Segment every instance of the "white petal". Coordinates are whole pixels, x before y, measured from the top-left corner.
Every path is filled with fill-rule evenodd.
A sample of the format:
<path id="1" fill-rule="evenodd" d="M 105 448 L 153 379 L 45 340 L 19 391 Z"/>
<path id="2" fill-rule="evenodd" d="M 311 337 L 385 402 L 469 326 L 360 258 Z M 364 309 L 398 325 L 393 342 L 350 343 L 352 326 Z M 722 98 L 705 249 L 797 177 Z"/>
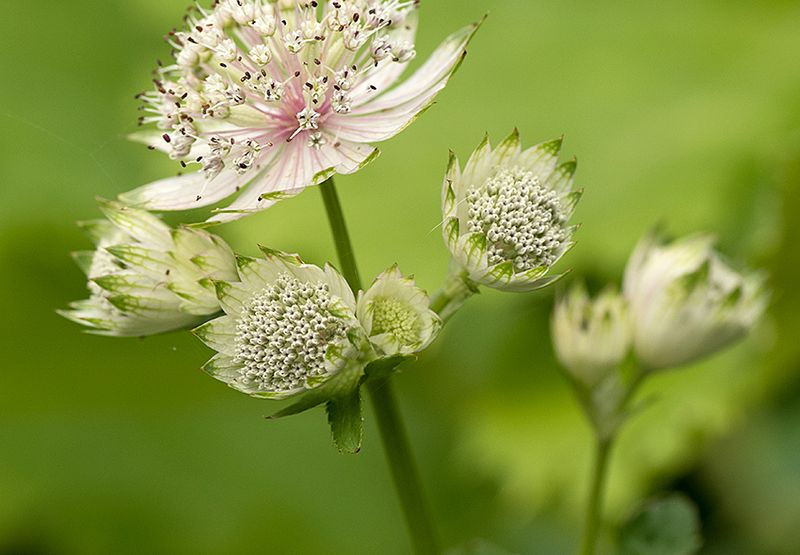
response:
<path id="1" fill-rule="evenodd" d="M 301 136 L 286 146 L 281 155 L 229 206 L 220 210 L 207 221 L 211 223 L 219 223 L 231 221 L 268 208 L 280 200 L 299 194 L 308 186 L 317 185 L 335 173 L 349 174 L 356 171 L 371 161 L 377 154 L 377 150 L 371 147 L 344 141 L 338 141 L 331 137 L 326 137 L 327 143 L 319 150 L 309 147 Z"/>
<path id="2" fill-rule="evenodd" d="M 417 115 L 430 105 L 437 93 L 443 89 L 465 55 L 467 45 L 480 24 L 471 25 L 448 37 L 427 61 L 406 81 L 398 87 L 355 109 L 349 114 L 334 114 L 326 120 L 325 125 L 341 139 L 364 143 L 385 140 L 395 135 L 412 122 Z"/>
<path id="3" fill-rule="evenodd" d="M 378 67 L 372 69 L 355 85 L 350 93 L 353 107 L 362 106 L 388 90 L 401 76 L 407 68 L 410 62 L 395 62 L 390 57 L 383 60 Z M 391 33 L 391 39 L 399 41 L 404 41 L 414 44 L 418 22 L 417 12 L 415 11 L 407 17 L 401 28 Z"/>
<path id="4" fill-rule="evenodd" d="M 250 172 L 240 175 L 233 169 L 225 169 L 212 179 L 208 179 L 204 173 L 200 171 L 184 175 L 164 179 L 156 181 L 119 196 L 120 200 L 128 204 L 150 210 L 164 211 L 185 210 L 211 205 L 233 194 L 254 178 L 255 174 Z"/>
<path id="5" fill-rule="evenodd" d="M 446 38 L 443 42 L 425 63 L 408 79 L 404 83 L 373 101 L 353 112 L 359 114 L 370 113 L 386 109 L 390 109 L 400 104 L 425 97 L 431 98 L 446 85 L 447 81 L 452 73 L 457 67 L 466 53 L 466 47 L 481 24 L 477 23 L 465 27 Z"/>

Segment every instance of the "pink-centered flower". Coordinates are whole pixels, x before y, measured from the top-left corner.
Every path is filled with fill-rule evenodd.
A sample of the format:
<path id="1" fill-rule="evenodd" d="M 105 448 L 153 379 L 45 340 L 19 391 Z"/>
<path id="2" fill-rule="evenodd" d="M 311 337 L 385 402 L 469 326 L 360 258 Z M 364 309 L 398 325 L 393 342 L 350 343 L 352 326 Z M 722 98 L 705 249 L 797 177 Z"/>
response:
<path id="1" fill-rule="evenodd" d="M 194 8 L 187 17 L 187 29 L 170 33 L 168 40 L 174 48 L 174 63 L 156 70 L 154 91 L 142 94 L 143 124 L 154 124 L 158 130 L 135 134 L 133 138 L 165 152 L 191 172 L 154 182 L 120 196 L 125 202 L 151 210 L 184 210 L 213 204 L 239 192 L 238 197 L 227 208 L 216 211 L 210 222 L 230 221 L 263 209 L 337 173 L 351 174 L 372 160 L 379 153 L 370 143 L 386 140 L 400 132 L 428 107 L 463 59 L 466 47 L 479 24 L 469 25 L 446 39 L 433 54 L 408 80 L 392 88 L 415 55 L 414 43 L 418 0 L 279 0 L 223 0 L 209 10 Z"/>

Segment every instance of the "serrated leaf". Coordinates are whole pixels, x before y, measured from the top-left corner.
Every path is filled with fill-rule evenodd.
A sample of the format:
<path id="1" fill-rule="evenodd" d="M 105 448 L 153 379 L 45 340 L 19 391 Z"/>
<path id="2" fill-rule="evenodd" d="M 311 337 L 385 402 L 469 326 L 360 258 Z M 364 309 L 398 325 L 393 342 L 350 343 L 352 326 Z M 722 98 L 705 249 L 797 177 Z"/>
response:
<path id="1" fill-rule="evenodd" d="M 332 399 L 327 404 L 328 419 L 331 429 L 332 437 L 335 445 L 341 453 L 354 454 L 360 452 L 363 434 L 363 418 L 361 402 L 360 389 L 356 390 L 346 395 Z"/>
<path id="2" fill-rule="evenodd" d="M 621 529 L 619 555 L 693 555 L 698 553 L 702 544 L 699 519 L 695 506 L 686 498 L 679 495 L 673 495 L 650 502 L 630 521 Z"/>

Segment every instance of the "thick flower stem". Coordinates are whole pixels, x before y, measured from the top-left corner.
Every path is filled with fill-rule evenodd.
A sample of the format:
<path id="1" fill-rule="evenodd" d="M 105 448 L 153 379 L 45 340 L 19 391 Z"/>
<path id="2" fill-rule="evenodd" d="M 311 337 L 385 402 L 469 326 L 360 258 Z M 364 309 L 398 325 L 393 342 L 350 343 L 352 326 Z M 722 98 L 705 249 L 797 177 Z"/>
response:
<path id="1" fill-rule="evenodd" d="M 612 438 L 598 437 L 596 441 L 594 459 L 591 477 L 590 488 L 586 511 L 586 517 L 580 551 L 580 555 L 594 555 L 601 518 L 604 488 L 612 444 Z"/>
<path id="2" fill-rule="evenodd" d="M 416 553 L 420 555 L 439 555 L 439 551 L 436 537 L 422 492 L 418 473 L 411 454 L 407 435 L 400 417 L 392 385 L 389 379 L 370 382 L 368 386 L 373 408 L 376 415 L 386 456 L 390 464 L 394 482 L 403 510 Z"/>
<path id="3" fill-rule="evenodd" d="M 367 386 L 377 419 L 382 441 L 393 479 L 411 537 L 415 552 L 420 555 L 436 555 L 440 553 L 433 526 L 422 491 L 421 482 L 411 452 L 406 432 L 401 420 L 396 400 L 389 378 L 370 382 Z M 331 177 L 319 186 L 322 194 L 343 275 L 355 292 L 361 289 L 361 282 L 346 224 L 333 179 Z"/>

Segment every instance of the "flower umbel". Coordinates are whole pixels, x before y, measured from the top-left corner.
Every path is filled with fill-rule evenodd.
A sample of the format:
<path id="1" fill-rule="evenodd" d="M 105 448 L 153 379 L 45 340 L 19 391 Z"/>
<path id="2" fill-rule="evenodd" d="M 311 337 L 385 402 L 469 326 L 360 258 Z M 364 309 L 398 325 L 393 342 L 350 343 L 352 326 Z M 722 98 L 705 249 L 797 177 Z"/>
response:
<path id="1" fill-rule="evenodd" d="M 518 132 L 514 132 L 493 150 L 487 137 L 472 155 L 462 172 L 456 157 L 452 154 L 443 186 L 443 235 L 456 263 L 455 272 L 471 283 L 509 291 L 530 291 L 549 285 L 562 276 L 544 277 L 550 269 L 573 245 L 572 236 L 576 227 L 567 225 L 582 192 L 572 190 L 576 161 L 557 164 L 562 139 L 543 143 L 522 152 Z"/>
<path id="2" fill-rule="evenodd" d="M 339 273 L 329 265 L 323 269 L 303 263 L 296 256 L 265 249 L 265 259 L 238 257 L 240 281 L 216 281 L 217 293 L 225 315 L 194 329 L 195 335 L 218 352 L 204 367 L 209 374 L 242 392 L 260 398 L 281 399 L 323 387 L 330 397 L 356 389 L 364 367 L 375 356 L 363 330 L 355 315 L 356 303 L 353 293 Z"/>
<path id="3" fill-rule="evenodd" d="M 157 131 L 137 134 L 133 137 L 163 151 L 186 166 L 197 166 L 197 172 L 152 183 L 120 197 L 128 203 L 154 210 L 180 210 L 213 204 L 242 190 L 237 200 L 210 219 L 216 222 L 231 220 L 265 208 L 337 173 L 353 173 L 370 161 L 378 153 L 369 143 L 383 141 L 398 133 L 430 104 L 458 66 L 478 25 L 468 26 L 447 38 L 426 63 L 402 85 L 392 88 L 414 56 L 417 0 L 350 0 L 274 2 L 265 0 L 222 0 L 207 10 L 198 7 L 187 16 L 187 28 L 168 35 L 175 52 L 175 62 L 156 71 L 154 91 L 141 95 L 146 115 L 140 121 L 156 126 Z"/>
<path id="4" fill-rule="evenodd" d="M 172 229 L 148 212 L 105 201 L 100 205 L 107 219 L 83 224 L 96 244 L 96 250 L 76 253 L 75 258 L 87 275 L 90 298 L 72 303 L 69 309 L 59 312 L 65 317 L 91 328 L 96 333 L 119 336 L 143 336 L 196 326 L 221 310 L 210 279 L 237 279 L 234 255 L 221 238 L 201 230 L 186 228 Z"/>
<path id="5" fill-rule="evenodd" d="M 764 287 L 764 277 L 756 274 L 740 274 L 729 267 L 713 249 L 714 239 L 707 235 L 693 235 L 668 244 L 653 233 L 639 242 L 627 265 L 624 281 L 624 293 L 630 304 L 635 354 L 645 369 L 653 370 L 681 366 L 711 354 L 744 337 L 758 320 L 767 306 L 768 296 Z"/>
<path id="6" fill-rule="evenodd" d="M 626 300 L 614 290 L 607 290 L 592 300 L 583 286 L 575 286 L 557 302 L 551 321 L 552 338 L 556 354 L 560 362 L 574 378 L 587 388 L 592 388 L 596 386 L 625 359 L 631 347 L 631 332 Z"/>
<path id="7" fill-rule="evenodd" d="M 295 402 L 272 417 L 293 415 L 326 402 L 334 442 L 342 452 L 356 452 L 360 448 L 362 433 L 360 386 L 371 362 L 387 361 L 376 372 L 389 373 L 400 363 L 394 355 L 409 355 L 427 346 L 438 331 L 438 318 L 427 309 L 427 296 L 394 267 L 381 275 L 366 294 L 360 292 L 358 302 L 344 278 L 331 266 L 319 267 L 303 263 L 297 256 L 262 248 L 265 259 L 238 257 L 240 282 L 217 280 L 216 290 L 225 315 L 195 329 L 193 333 L 218 353 L 203 367 L 209 374 L 239 391 L 258 398 L 273 399 L 295 398 Z"/>
<path id="8" fill-rule="evenodd" d="M 371 341 L 378 351 L 385 356 L 408 355 L 422 351 L 435 339 L 441 327 L 441 320 L 429 307 L 429 300 L 427 294 L 415 284 L 413 278 L 405 277 L 395 265 L 378 276 L 367 292 L 359 294 L 357 314 Z"/>

